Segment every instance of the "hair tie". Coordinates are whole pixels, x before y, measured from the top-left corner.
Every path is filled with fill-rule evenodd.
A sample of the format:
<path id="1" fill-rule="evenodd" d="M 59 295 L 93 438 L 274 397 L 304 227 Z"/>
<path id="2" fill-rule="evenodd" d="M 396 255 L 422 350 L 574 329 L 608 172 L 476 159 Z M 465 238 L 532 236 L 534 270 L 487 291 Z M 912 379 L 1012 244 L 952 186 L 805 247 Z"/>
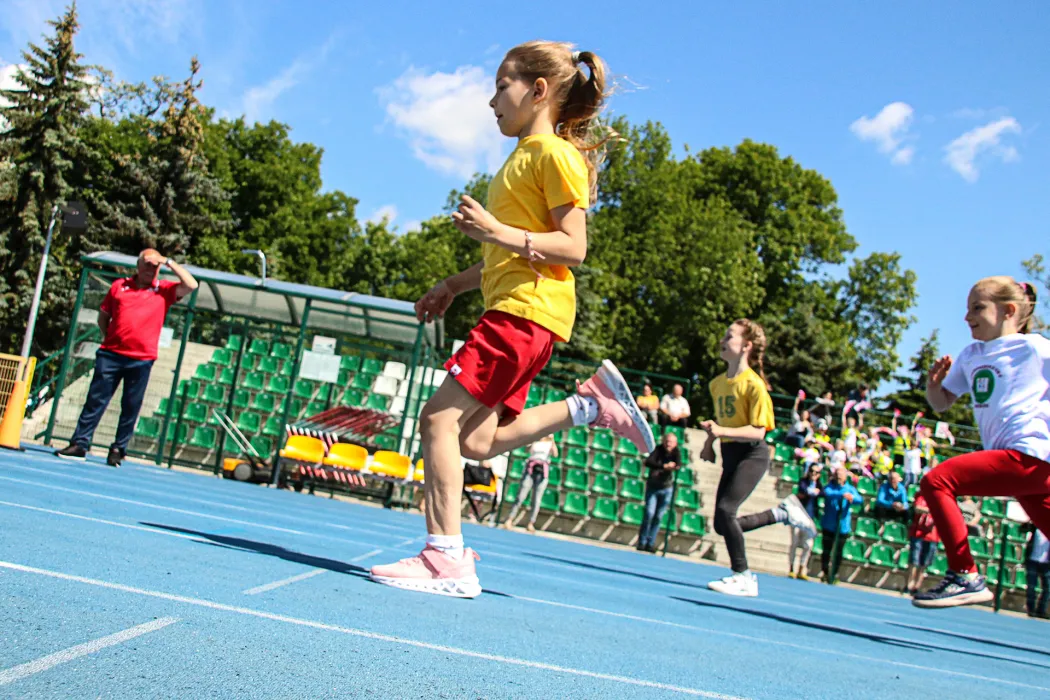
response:
<path id="1" fill-rule="evenodd" d="M 1018 284 L 1021 289 L 1023 295 L 1027 295 L 1028 282 L 1019 282 Z"/>
<path id="2" fill-rule="evenodd" d="M 580 62 L 581 51 L 573 51 L 571 54 L 571 60 L 574 65 L 578 65 Z"/>

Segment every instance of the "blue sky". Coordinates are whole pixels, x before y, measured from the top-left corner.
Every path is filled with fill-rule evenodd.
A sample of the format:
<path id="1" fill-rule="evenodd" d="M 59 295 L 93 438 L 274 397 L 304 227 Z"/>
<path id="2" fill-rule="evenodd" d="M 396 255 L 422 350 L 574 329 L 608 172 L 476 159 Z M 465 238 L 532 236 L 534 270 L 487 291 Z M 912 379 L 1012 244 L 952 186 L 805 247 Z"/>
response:
<path id="1" fill-rule="evenodd" d="M 659 3 L 651 12 L 636 3 L 531 3 L 508 14 L 505 3 L 371 3 L 204 0 L 82 0 L 79 51 L 128 80 L 184 75 L 191 54 L 199 55 L 205 85 L 201 99 L 225 114 L 290 123 L 294 137 L 325 148 L 324 183 L 360 199 L 360 217 L 389 215 L 402 231 L 439 211 L 447 194 L 476 169 L 493 171 L 511 144 L 500 137 L 487 106 L 492 75 L 505 49 L 533 37 L 569 40 L 604 57 L 625 88 L 611 101 L 611 111 L 636 121 L 657 120 L 665 124 L 678 148 L 735 145 L 745 138 L 768 142 L 829 178 L 837 190 L 848 228 L 860 245 L 857 254 L 896 249 L 919 277 L 918 319 L 899 349 L 906 359 L 933 328 L 941 328 L 942 349 L 956 354 L 970 337 L 961 319 L 967 290 L 976 279 L 989 274 L 1023 274 L 1019 261 L 1038 252 L 1050 255 L 1050 131 L 1050 50 L 1050 7 L 1042 2 L 1014 2 L 1002 7 L 976 2 Z M 18 61 L 20 49 L 44 30 L 43 20 L 62 11 L 57 0 L 5 0 L 0 6 L 0 65 Z"/>

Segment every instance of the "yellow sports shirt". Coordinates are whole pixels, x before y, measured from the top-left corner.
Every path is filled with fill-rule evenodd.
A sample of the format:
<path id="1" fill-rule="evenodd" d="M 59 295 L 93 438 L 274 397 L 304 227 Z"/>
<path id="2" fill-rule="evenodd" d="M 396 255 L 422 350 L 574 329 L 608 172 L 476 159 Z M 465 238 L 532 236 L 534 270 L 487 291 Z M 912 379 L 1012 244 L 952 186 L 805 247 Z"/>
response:
<path id="1" fill-rule="evenodd" d="M 536 233 L 548 234 L 554 229 L 549 210 L 568 204 L 585 209 L 589 206 L 589 186 L 586 162 L 576 147 L 555 134 L 538 134 L 522 139 L 489 184 L 487 209 L 502 224 Z M 527 259 L 495 244 L 482 244 L 483 264 L 481 289 L 487 310 L 502 311 L 531 321 L 548 329 L 563 343 L 569 340 L 575 319 L 576 305 L 574 276 L 567 266 L 545 264 L 539 260 L 532 264 L 543 277 L 539 280 Z"/>
<path id="2" fill-rule="evenodd" d="M 764 428 L 768 431 L 775 427 L 773 405 L 763 380 L 753 369 L 749 368 L 731 380 L 723 373 L 710 382 L 709 389 L 715 407 L 716 421 L 720 426 L 732 428 L 751 426 Z"/>

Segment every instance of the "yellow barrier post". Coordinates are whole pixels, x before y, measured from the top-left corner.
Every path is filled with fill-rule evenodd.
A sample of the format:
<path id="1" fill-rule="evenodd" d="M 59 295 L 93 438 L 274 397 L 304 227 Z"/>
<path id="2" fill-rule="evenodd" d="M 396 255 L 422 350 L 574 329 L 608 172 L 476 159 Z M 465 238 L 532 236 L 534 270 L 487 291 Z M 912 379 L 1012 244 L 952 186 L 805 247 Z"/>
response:
<path id="1" fill-rule="evenodd" d="M 0 447 L 12 450 L 21 450 L 21 433 L 28 396 L 28 389 L 35 366 L 35 359 L 8 355 L 0 355 L 0 406 L 3 406 L 3 412 L 0 416 Z"/>

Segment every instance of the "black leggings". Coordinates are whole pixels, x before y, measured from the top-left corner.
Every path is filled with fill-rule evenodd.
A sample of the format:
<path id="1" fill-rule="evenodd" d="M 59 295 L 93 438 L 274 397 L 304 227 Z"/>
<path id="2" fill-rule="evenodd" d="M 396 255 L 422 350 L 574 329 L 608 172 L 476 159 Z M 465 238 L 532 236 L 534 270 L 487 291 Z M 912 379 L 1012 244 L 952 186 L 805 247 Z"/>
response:
<path id="1" fill-rule="evenodd" d="M 715 531 L 724 538 L 733 572 L 742 572 L 747 570 L 746 548 L 743 533 L 776 522 L 772 510 L 737 518 L 737 512 L 741 504 L 750 496 L 769 468 L 768 446 L 763 442 L 722 442 L 722 447 L 723 472 L 717 489 L 714 520 Z"/>

